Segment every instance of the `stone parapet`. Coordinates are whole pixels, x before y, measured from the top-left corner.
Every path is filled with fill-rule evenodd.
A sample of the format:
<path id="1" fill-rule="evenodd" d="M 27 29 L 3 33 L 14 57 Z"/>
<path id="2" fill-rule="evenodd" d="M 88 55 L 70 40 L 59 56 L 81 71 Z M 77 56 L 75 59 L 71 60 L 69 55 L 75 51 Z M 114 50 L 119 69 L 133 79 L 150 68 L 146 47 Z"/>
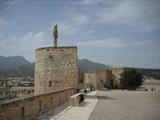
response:
<path id="1" fill-rule="evenodd" d="M 9 100 L 3 101 L 5 102 L 0 102 L 0 120 L 30 120 L 37 116 L 38 114 L 47 110 L 51 108 L 53 108 L 69 100 L 69 97 L 74 94 L 75 91 L 74 88 L 69 88 L 64 90 L 52 92 L 44 94 L 37 95 L 28 97 L 15 99 Z"/>

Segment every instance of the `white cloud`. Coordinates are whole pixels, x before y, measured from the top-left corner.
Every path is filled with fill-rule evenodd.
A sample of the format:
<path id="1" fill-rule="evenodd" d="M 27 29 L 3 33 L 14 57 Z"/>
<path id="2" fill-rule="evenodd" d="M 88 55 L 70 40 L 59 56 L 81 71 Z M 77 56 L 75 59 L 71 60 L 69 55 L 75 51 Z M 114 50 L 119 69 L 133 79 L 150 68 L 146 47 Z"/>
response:
<path id="1" fill-rule="evenodd" d="M 77 1 L 75 2 L 85 6 L 94 6 L 98 4 L 106 4 L 113 3 L 115 1 L 107 0 L 79 0 L 81 1 Z"/>
<path id="2" fill-rule="evenodd" d="M 5 4 L 10 5 L 21 4 L 25 1 L 23 0 L 6 0 Z"/>
<path id="3" fill-rule="evenodd" d="M 104 0 L 83 0 L 80 2 L 84 5 L 95 5 L 99 3 L 104 2 Z"/>
<path id="4" fill-rule="evenodd" d="M 143 46 L 148 44 L 148 41 L 141 41 L 137 42 L 133 41 L 128 41 L 120 38 L 116 38 L 117 37 L 113 38 L 110 38 L 102 40 L 98 40 L 85 42 L 78 43 L 79 46 L 95 47 L 101 47 L 116 48 L 124 48 L 129 47 L 133 46 L 131 47 L 136 46 Z"/>
<path id="5" fill-rule="evenodd" d="M 79 26 L 89 24 L 89 17 L 85 15 L 79 15 L 74 18 L 73 19 L 74 22 L 76 22 L 76 24 L 81 25 Z"/>
<path id="6" fill-rule="evenodd" d="M 62 33 L 62 34 L 67 35 L 71 35 L 80 33 L 82 34 L 91 33 L 92 31 L 89 27 L 89 25 L 91 22 L 89 17 L 83 14 L 80 14 L 76 13 L 76 15 L 72 15 L 70 18 L 70 19 L 64 21 L 56 22 L 54 23 L 57 23 L 59 26 L 59 31 L 63 32 Z"/>
<path id="7" fill-rule="evenodd" d="M 0 18 L 0 28 L 4 27 L 7 23 L 4 19 Z"/>
<path id="8" fill-rule="evenodd" d="M 11 38 L 5 39 L 7 38 L 1 37 L 0 40 L 1 38 L 0 43 L 0 55 L 9 56 L 19 55 L 24 56 L 30 60 L 33 60 L 34 54 L 35 49 L 41 47 L 45 47 L 50 45 L 52 44 L 48 41 L 49 39 L 49 33 L 45 31 L 40 31 L 42 32 L 35 33 L 29 32 L 29 33 L 25 35 L 20 38 L 13 37 Z"/>
<path id="9" fill-rule="evenodd" d="M 160 11 L 159 7 L 160 5 L 160 1 L 156 0 L 132 0 L 134 1 L 128 0 L 124 0 L 124 1 L 119 3 L 115 5 L 110 8 L 104 9 L 100 12 L 98 12 L 98 16 L 100 24 L 101 23 L 110 24 L 114 25 L 115 24 L 122 24 L 134 27 L 135 28 L 140 30 L 149 31 L 160 29 Z"/>
<path id="10" fill-rule="evenodd" d="M 62 34 L 68 34 L 69 35 L 74 34 L 80 29 L 77 28 L 73 25 L 69 23 L 61 22 L 56 22 L 59 26 L 59 32 L 60 30 Z"/>

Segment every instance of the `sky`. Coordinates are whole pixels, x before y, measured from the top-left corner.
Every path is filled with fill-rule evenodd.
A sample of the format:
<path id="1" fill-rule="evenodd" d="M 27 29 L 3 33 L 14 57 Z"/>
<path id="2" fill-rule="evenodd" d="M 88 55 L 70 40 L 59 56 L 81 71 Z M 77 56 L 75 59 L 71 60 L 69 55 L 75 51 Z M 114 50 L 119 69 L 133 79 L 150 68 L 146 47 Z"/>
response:
<path id="1" fill-rule="evenodd" d="M 80 60 L 86 58 L 92 60 L 90 61 L 99 62 L 108 65 L 129 67 L 152 68 L 160 68 L 160 0 L 0 0 L 0 56 L 24 56 L 28 61 L 35 62 L 35 50 L 36 48 L 53 46 L 53 25 L 58 24 L 59 35 L 58 44 L 60 46 L 78 46 L 78 56 Z"/>

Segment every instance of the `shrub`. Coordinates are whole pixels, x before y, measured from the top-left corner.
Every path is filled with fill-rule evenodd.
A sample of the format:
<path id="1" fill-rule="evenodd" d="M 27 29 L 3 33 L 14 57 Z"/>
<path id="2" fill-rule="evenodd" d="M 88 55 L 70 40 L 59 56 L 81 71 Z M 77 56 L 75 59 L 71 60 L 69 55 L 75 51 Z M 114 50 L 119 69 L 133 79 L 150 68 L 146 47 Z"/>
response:
<path id="1" fill-rule="evenodd" d="M 134 89 L 141 85 L 142 83 L 143 76 L 134 69 L 128 69 L 124 71 L 121 75 L 121 87 L 124 89 Z"/>

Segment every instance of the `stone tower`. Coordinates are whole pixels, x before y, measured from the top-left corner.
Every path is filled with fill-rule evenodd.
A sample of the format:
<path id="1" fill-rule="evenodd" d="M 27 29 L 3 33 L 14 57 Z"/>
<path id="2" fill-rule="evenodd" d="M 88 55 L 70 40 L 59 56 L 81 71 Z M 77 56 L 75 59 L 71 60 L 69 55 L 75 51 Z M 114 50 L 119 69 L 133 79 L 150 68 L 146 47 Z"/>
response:
<path id="1" fill-rule="evenodd" d="M 54 47 L 50 47 L 40 48 L 36 49 L 36 53 L 35 72 L 35 94 L 42 94 L 46 93 L 51 92 L 68 89 L 71 88 L 77 89 L 78 85 L 78 62 L 77 51 L 77 47 L 73 46 L 62 47 L 58 47 L 56 46 L 58 45 L 54 45 Z M 58 34 L 56 37 L 58 38 Z M 53 42 L 55 43 L 57 44 L 57 42 Z M 55 33 L 54 36 L 55 38 Z"/>

